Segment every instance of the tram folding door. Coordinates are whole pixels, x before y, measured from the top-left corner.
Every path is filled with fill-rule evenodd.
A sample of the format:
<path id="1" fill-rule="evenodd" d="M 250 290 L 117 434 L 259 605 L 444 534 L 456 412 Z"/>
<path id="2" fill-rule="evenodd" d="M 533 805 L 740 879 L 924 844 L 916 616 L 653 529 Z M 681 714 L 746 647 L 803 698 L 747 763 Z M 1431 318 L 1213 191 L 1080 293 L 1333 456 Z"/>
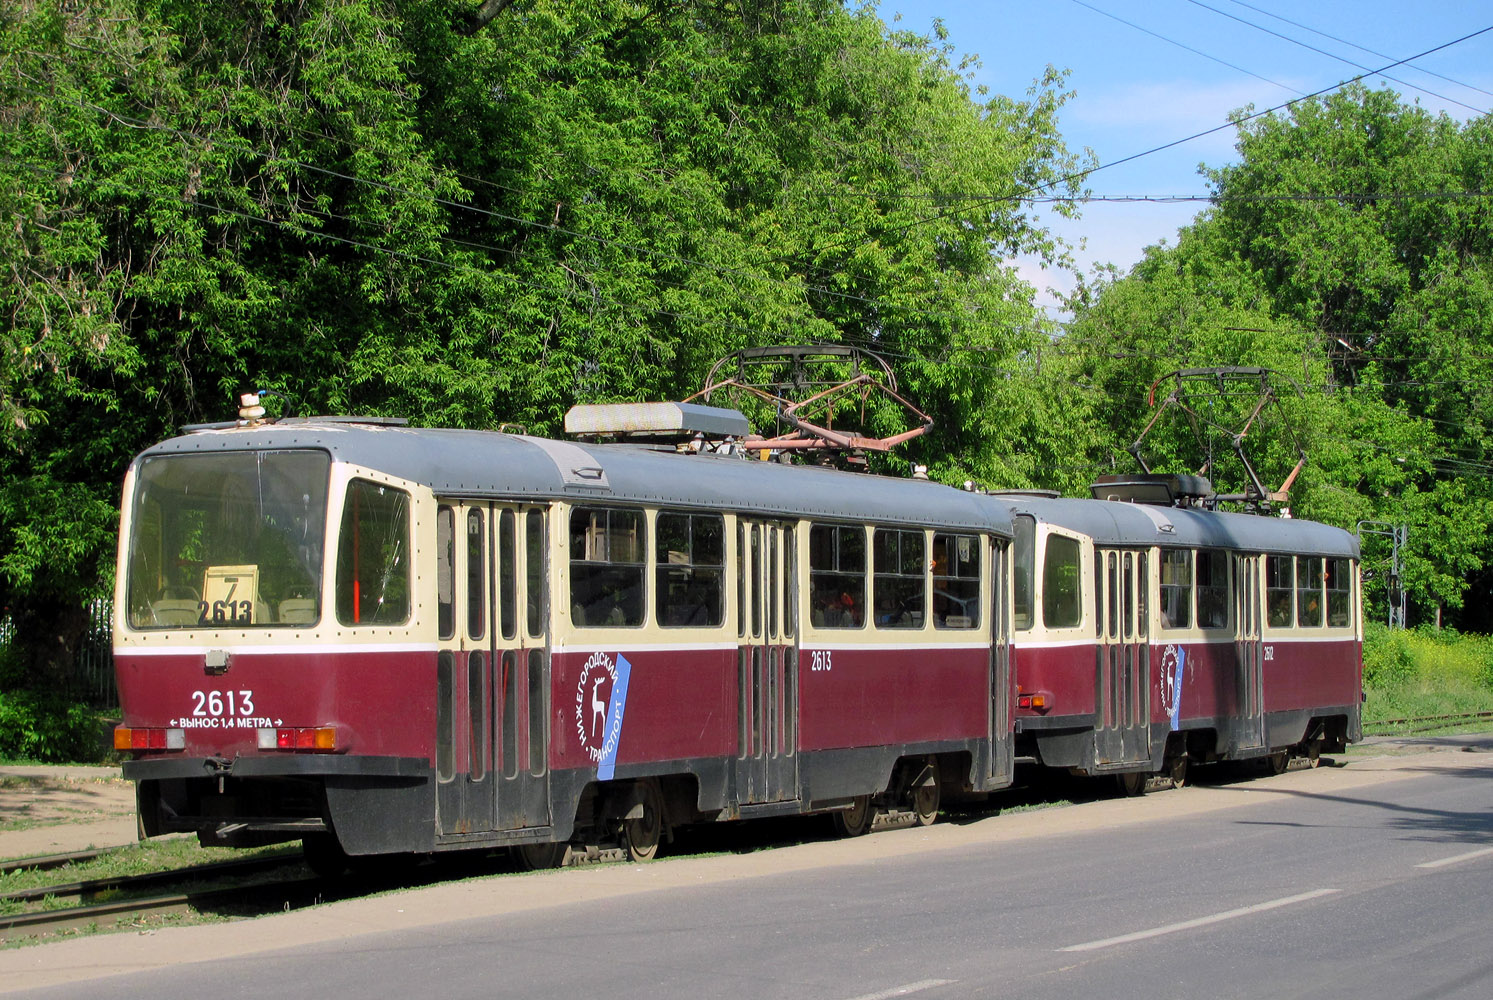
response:
<path id="1" fill-rule="evenodd" d="M 482 503 L 456 504 L 438 506 L 436 560 L 438 627 L 436 739 L 437 829 L 445 839 L 494 831 L 549 824 L 547 755 L 549 676 L 546 635 L 545 511 Z"/>
<path id="2" fill-rule="evenodd" d="M 1236 699 L 1231 741 L 1234 752 L 1265 747 L 1263 699 L 1263 644 L 1261 630 L 1262 595 L 1260 586 L 1262 557 L 1257 555 L 1234 555 L 1233 563 L 1235 603 Z"/>
<path id="3" fill-rule="evenodd" d="M 737 532 L 737 626 L 738 750 L 736 766 L 736 799 L 739 804 L 778 802 L 798 798 L 798 696 L 796 594 L 796 535 L 792 525 L 771 522 L 739 520 Z"/>
<path id="4" fill-rule="evenodd" d="M 1004 541 L 996 541 L 991 550 L 991 593 L 992 599 L 990 669 L 990 746 L 986 785 L 994 789 L 1008 786 L 1014 778 L 1014 716 L 1012 706 L 1013 682 L 1010 666 L 1010 564 L 1008 544 Z"/>
<path id="5" fill-rule="evenodd" d="M 453 503 L 438 505 L 436 529 L 437 653 L 436 724 L 437 830 L 442 835 L 460 835 L 492 830 L 490 819 L 495 799 L 488 747 L 489 691 L 492 662 L 489 634 L 492 619 L 490 505 Z"/>
<path id="6" fill-rule="evenodd" d="M 1094 757 L 1097 768 L 1143 762 L 1151 760 L 1149 713 L 1149 641 L 1145 597 L 1147 585 L 1147 564 L 1145 552 L 1095 550 L 1096 670 L 1096 708 Z"/>
<path id="7" fill-rule="evenodd" d="M 549 612 L 548 527 L 546 510 L 534 507 L 503 508 L 498 519 L 498 569 L 503 582 L 499 612 L 500 628 L 496 645 L 499 667 L 494 677 L 494 699 L 498 707 L 494 741 L 498 778 L 497 829 L 504 830 L 551 825 L 548 757 L 551 681 L 548 635 Z"/>

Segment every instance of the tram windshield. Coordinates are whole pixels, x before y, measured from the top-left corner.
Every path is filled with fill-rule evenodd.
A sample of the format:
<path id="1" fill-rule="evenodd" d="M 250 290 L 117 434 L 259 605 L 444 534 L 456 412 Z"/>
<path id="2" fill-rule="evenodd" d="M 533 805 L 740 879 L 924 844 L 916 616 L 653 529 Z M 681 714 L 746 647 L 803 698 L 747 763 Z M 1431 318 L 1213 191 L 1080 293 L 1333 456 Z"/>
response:
<path id="1" fill-rule="evenodd" d="M 127 583 L 128 622 L 135 629 L 304 626 L 319 622 L 330 456 L 322 451 L 301 450 L 163 456 L 144 459 L 138 470 L 132 504 Z"/>

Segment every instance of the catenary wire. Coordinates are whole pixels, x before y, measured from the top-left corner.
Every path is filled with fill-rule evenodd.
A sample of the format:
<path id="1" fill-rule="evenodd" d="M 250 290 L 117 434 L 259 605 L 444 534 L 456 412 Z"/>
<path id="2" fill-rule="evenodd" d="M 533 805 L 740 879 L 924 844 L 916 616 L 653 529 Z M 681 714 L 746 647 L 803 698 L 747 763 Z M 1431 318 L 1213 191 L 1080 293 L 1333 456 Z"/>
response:
<path id="1" fill-rule="evenodd" d="M 1335 54 L 1255 23 L 1246 19 L 1211 6 L 1201 0 L 1187 0 L 1187 2 L 1221 16 L 1301 47 L 1336 60 L 1358 69 L 1366 71 L 1370 68 L 1350 59 Z M 1375 74 L 1391 81 L 1475 112 L 1479 115 L 1488 114 L 1485 110 L 1390 75 L 1381 72 Z"/>
<path id="2" fill-rule="evenodd" d="M 1387 54 L 1320 30 L 1305 24 L 1239 0 L 1228 0 L 1233 4 L 1293 26 L 1327 39 L 1350 47 L 1382 59 L 1394 58 Z M 1419 65 L 1411 67 L 1417 71 L 1467 89 L 1493 97 L 1493 91 L 1489 91 Z"/>

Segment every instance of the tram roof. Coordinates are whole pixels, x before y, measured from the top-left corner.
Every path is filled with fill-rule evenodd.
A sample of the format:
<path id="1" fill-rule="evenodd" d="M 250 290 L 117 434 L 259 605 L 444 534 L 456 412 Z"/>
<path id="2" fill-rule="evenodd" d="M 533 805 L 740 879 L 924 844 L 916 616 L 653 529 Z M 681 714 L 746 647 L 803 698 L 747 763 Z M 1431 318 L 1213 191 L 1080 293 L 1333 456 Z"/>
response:
<path id="1" fill-rule="evenodd" d="M 490 431 L 401 427 L 301 419 L 252 427 L 208 428 L 162 442 L 143 452 L 141 458 L 180 454 L 313 448 L 329 451 L 335 459 L 429 487 L 439 495 L 488 499 L 565 499 L 573 501 L 616 502 L 756 513 L 765 516 L 798 516 L 1011 533 L 1010 512 L 978 495 L 941 484 L 799 465 L 790 466 L 732 456 L 662 451 L 635 445 L 584 444 Z"/>
<path id="2" fill-rule="evenodd" d="M 1030 514 L 1041 521 L 1093 537 L 1098 544 L 1118 546 L 1163 546 L 1219 548 L 1245 552 L 1318 555 L 1358 558 L 1358 541 L 1347 531 L 1317 522 L 1234 513 L 1089 499 L 1002 498 L 1013 515 Z"/>

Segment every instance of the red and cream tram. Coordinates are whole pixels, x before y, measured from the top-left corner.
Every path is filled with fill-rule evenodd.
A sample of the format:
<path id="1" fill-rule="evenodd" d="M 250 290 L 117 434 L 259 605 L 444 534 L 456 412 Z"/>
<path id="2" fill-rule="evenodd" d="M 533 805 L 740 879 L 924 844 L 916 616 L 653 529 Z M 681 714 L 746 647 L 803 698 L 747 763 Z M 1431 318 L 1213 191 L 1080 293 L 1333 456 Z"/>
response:
<path id="1" fill-rule="evenodd" d="M 878 809 L 932 823 L 944 792 L 983 793 L 1009 785 L 1017 755 L 1086 773 L 1178 772 L 1186 761 L 1320 752 L 1359 736 L 1360 629 L 1356 551 L 1350 535 L 1321 525 L 1147 503 L 981 495 L 939 485 L 768 461 L 741 446 L 749 428 L 736 411 L 663 403 L 622 413 L 629 428 L 667 429 L 682 444 L 581 444 L 506 433 L 412 428 L 392 420 L 325 418 L 203 426 L 146 450 L 125 478 L 116 600 L 115 656 L 123 718 L 114 738 L 136 783 L 142 833 L 196 832 L 204 843 L 246 846 L 302 838 L 314 863 L 332 869 L 353 856 L 511 846 L 531 866 L 557 863 L 568 846 L 615 846 L 647 859 L 676 824 L 804 812 L 831 812 L 843 833 L 865 832 Z M 607 407 L 572 411 L 577 429 L 591 416 L 618 416 Z"/>
<path id="2" fill-rule="evenodd" d="M 1180 780 L 1189 763 L 1267 756 L 1278 771 L 1294 754 L 1311 759 L 1360 738 L 1361 628 L 1357 542 L 1347 531 L 1312 522 L 1210 511 L 1191 506 L 1212 491 L 1203 479 L 1184 477 L 1144 477 L 1094 486 L 1101 500 L 1008 497 L 1014 520 L 1013 570 L 1017 753 L 1084 774 L 1116 773 L 1131 790 L 1139 790 L 1144 773 L 1160 771 Z"/>
<path id="3" fill-rule="evenodd" d="M 144 835 L 194 830 L 206 844 L 252 845 L 302 837 L 314 858 L 513 845 L 533 865 L 554 862 L 565 844 L 619 843 L 635 858 L 650 857 L 673 823 L 811 811 L 833 812 L 847 833 L 865 830 L 876 808 L 901 808 L 931 823 L 943 787 L 980 792 L 1009 784 L 1013 760 L 1008 653 L 1010 516 L 1004 505 L 941 485 L 756 460 L 736 447 L 585 445 L 503 433 L 408 428 L 390 420 L 307 419 L 196 428 L 143 452 L 125 482 L 114 649 L 123 715 L 115 745 L 130 753 Z M 748 428 L 735 411 L 665 405 L 684 432 L 740 441 Z"/>

